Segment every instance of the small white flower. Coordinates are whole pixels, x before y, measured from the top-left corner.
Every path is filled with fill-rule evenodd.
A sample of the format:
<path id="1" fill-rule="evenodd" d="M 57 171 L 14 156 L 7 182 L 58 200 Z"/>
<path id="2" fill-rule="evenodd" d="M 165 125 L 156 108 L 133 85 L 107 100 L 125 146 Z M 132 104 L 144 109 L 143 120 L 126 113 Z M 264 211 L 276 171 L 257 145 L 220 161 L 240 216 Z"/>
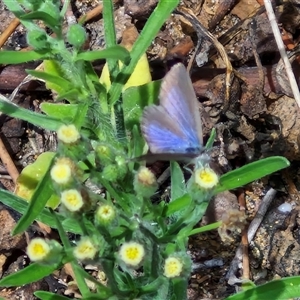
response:
<path id="1" fill-rule="evenodd" d="M 92 259 L 94 258 L 97 252 L 97 249 L 89 237 L 82 237 L 80 241 L 78 243 L 73 252 L 74 256 L 79 260 L 83 260 Z"/>
<path id="2" fill-rule="evenodd" d="M 62 141 L 63 143 L 70 144 L 74 143 L 79 140 L 80 136 L 80 134 L 75 126 L 76 125 L 71 124 L 69 125 L 62 125 L 57 131 L 57 135 L 58 139 Z"/>
<path id="3" fill-rule="evenodd" d="M 172 278 L 177 277 L 181 275 L 183 269 L 183 265 L 181 261 L 178 258 L 174 257 L 169 257 L 165 260 L 164 271 L 164 275 L 168 278 Z"/>
<path id="4" fill-rule="evenodd" d="M 27 247 L 27 254 L 31 261 L 43 261 L 49 254 L 51 249 L 49 245 L 44 239 L 40 238 L 33 238 L 29 243 Z"/>
<path id="5" fill-rule="evenodd" d="M 200 168 L 196 169 L 195 174 L 195 181 L 199 186 L 200 188 L 207 189 L 211 189 L 217 185 L 218 183 L 218 177 L 216 173 L 209 167 L 203 167 L 205 168 Z"/>
<path id="6" fill-rule="evenodd" d="M 78 211 L 81 209 L 84 204 L 83 199 L 79 191 L 75 189 L 72 189 L 64 191 L 61 194 L 61 202 L 68 210 L 73 212 Z"/>
<path id="7" fill-rule="evenodd" d="M 134 267 L 138 266 L 143 259 L 145 254 L 145 251 L 143 245 L 133 241 L 131 242 L 125 242 L 121 247 L 119 251 L 119 255 L 120 259 L 124 261 L 126 264 Z"/>

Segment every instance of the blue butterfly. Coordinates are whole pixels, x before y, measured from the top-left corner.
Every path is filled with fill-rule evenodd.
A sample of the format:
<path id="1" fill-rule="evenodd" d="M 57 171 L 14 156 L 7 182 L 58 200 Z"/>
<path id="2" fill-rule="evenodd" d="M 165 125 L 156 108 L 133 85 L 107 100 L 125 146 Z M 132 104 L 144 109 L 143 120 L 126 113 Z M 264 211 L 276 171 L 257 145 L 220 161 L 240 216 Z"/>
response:
<path id="1" fill-rule="evenodd" d="M 185 67 L 181 64 L 176 64 L 166 75 L 162 82 L 159 95 L 160 104 L 146 107 L 143 112 L 141 124 L 141 130 L 152 154 L 156 156 L 158 160 L 180 160 L 198 157 L 204 151 L 203 143 L 201 119 L 198 106 L 198 102 L 188 73 Z"/>

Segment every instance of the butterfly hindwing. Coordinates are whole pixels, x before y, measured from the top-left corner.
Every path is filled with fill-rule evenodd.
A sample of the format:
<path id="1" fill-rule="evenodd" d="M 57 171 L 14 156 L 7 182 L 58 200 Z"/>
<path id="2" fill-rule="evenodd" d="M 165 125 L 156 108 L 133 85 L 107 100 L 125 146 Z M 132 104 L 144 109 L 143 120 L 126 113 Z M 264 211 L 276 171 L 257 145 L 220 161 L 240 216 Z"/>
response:
<path id="1" fill-rule="evenodd" d="M 143 134 L 147 142 L 152 153 L 185 153 L 186 149 L 190 146 L 188 142 L 184 137 L 181 130 L 177 124 L 170 117 L 165 109 L 161 106 L 157 106 L 153 105 L 145 108 L 143 115 L 142 125 L 141 126 Z"/>
<path id="2" fill-rule="evenodd" d="M 198 103 L 191 80 L 185 67 L 181 64 L 177 64 L 168 72 L 163 81 L 161 88 L 159 97 L 160 99 L 160 105 L 166 108 L 170 116 L 179 123 L 179 125 L 184 135 L 188 138 L 193 145 L 195 147 L 203 144 L 202 135 L 202 126 L 199 112 Z"/>
<path id="3" fill-rule="evenodd" d="M 142 131 L 152 153 L 169 153 L 186 154 L 188 155 L 192 153 L 199 154 L 202 147 L 202 132 L 201 121 L 196 98 L 191 81 L 185 67 L 181 64 L 177 64 L 168 73 L 163 80 L 159 96 L 160 100 L 160 106 L 153 105 L 145 108 L 142 119 Z"/>

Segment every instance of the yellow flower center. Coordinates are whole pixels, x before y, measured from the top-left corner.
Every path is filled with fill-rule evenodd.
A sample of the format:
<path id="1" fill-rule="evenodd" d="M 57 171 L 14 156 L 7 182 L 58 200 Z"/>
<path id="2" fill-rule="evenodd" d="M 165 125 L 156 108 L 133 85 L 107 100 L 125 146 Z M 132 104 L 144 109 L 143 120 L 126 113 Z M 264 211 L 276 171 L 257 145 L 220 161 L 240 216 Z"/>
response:
<path id="1" fill-rule="evenodd" d="M 136 259 L 139 253 L 139 249 L 138 251 L 137 247 L 130 247 L 132 248 L 128 248 L 126 251 L 126 256 L 129 257 L 127 258 L 132 260 Z"/>
<path id="2" fill-rule="evenodd" d="M 37 255 L 45 255 L 47 252 L 45 248 L 46 247 L 44 247 L 40 244 L 35 244 L 33 248 L 34 253 Z"/>
<path id="3" fill-rule="evenodd" d="M 207 182 L 211 182 L 214 181 L 214 176 L 212 176 L 212 172 L 208 172 L 205 170 L 203 170 L 199 175 L 202 180 Z"/>

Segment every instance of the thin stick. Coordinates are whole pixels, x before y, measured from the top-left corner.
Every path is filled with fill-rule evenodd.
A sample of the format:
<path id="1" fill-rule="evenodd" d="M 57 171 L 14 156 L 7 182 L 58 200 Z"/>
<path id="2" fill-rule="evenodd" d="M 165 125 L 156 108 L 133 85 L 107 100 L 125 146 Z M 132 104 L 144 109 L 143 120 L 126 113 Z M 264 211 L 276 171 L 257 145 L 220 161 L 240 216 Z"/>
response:
<path id="1" fill-rule="evenodd" d="M 0 36 L 0 48 L 2 47 L 12 33 L 13 33 L 20 23 L 19 19 L 17 18 L 16 18 L 12 20 L 12 21 L 9 25 Z"/>
<path id="2" fill-rule="evenodd" d="M 298 105 L 299 108 L 300 106 L 300 95 L 298 85 L 296 80 L 289 60 L 286 53 L 283 41 L 282 40 L 280 32 L 273 9 L 272 5 L 270 0 L 264 0 L 264 3 L 266 10 L 270 23 L 273 33 L 275 39 L 282 59 L 284 63 L 286 71 L 290 84 L 294 97 L 294 98 Z"/>
<path id="3" fill-rule="evenodd" d="M 266 194 L 263 199 L 256 213 L 255 217 L 250 224 L 248 230 L 247 239 L 248 237 L 248 243 L 250 243 L 253 239 L 266 213 L 268 208 L 275 197 L 275 196 L 277 192 L 275 189 L 271 188 L 270 189 Z M 242 280 L 237 278 L 235 274 L 236 274 L 239 268 L 243 258 L 243 244 L 241 243 L 239 247 L 236 249 L 236 253 L 235 256 L 232 261 L 227 274 L 226 277 L 227 280 L 229 285 L 234 285 L 234 284 L 242 282 Z"/>
<path id="4" fill-rule="evenodd" d="M 244 280 L 247 279 L 249 280 L 250 278 L 249 256 L 248 249 L 249 245 L 248 243 L 247 232 L 247 228 L 245 227 L 242 231 L 242 237 L 241 241 L 242 251 L 242 260 L 243 268 L 242 266 L 243 273 L 242 277 Z M 238 201 L 240 206 L 240 210 L 245 212 L 246 208 L 245 194 L 243 190 L 240 190 L 238 197 Z"/>
<path id="5" fill-rule="evenodd" d="M 1 138 L 0 139 L 0 159 L 1 159 L 3 164 L 7 170 L 13 181 L 16 184 L 17 179 L 19 175 L 19 172 L 16 167 L 7 150 Z"/>

